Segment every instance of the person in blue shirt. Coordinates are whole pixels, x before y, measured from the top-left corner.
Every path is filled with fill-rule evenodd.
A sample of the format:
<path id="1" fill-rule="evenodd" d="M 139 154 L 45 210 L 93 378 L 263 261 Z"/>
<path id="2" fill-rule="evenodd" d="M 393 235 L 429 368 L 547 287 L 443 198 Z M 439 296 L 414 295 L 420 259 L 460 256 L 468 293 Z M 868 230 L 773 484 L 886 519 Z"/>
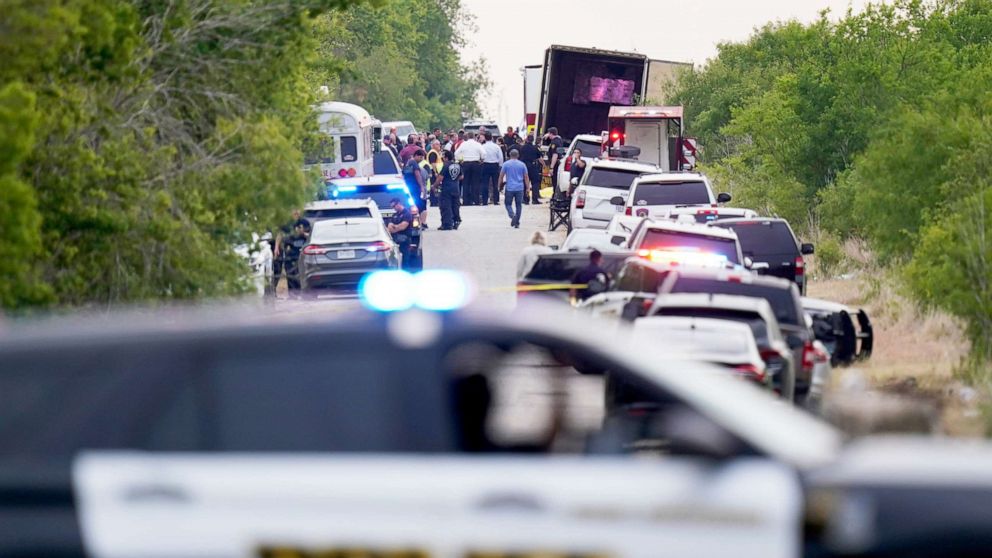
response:
<path id="1" fill-rule="evenodd" d="M 530 190 L 530 180 L 527 166 L 519 160 L 519 151 L 512 149 L 509 154 L 510 159 L 503 163 L 498 180 L 499 184 L 505 184 L 505 206 L 513 228 L 519 228 L 523 201 L 525 192 Z"/>

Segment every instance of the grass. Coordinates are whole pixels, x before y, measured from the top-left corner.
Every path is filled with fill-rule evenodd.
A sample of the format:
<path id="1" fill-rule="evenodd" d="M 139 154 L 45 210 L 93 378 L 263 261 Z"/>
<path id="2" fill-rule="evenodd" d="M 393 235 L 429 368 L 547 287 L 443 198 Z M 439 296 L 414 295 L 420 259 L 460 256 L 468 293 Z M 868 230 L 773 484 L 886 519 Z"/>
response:
<path id="1" fill-rule="evenodd" d="M 934 403 L 940 414 L 940 429 L 947 434 L 966 436 L 984 434 L 985 422 L 978 410 L 979 402 L 961 379 L 967 360 L 969 345 L 960 322 L 945 312 L 920 309 L 905 292 L 897 271 L 879 267 L 862 242 L 851 240 L 841 245 L 843 265 L 835 266 L 830 277 L 816 267 L 816 257 L 811 258 L 809 296 L 838 302 L 867 311 L 874 327 L 875 343 L 872 357 L 854 368 L 835 370 L 835 392 L 841 385 L 866 384 L 869 389 L 896 394 Z"/>

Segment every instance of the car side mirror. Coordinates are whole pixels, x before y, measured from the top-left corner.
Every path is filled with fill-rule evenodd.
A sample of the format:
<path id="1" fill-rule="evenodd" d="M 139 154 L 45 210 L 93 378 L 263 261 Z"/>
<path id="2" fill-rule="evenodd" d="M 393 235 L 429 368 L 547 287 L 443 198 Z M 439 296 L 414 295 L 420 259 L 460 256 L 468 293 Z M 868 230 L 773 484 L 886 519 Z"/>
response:
<path id="1" fill-rule="evenodd" d="M 805 243 L 801 245 L 801 254 L 806 255 L 811 255 L 815 253 L 815 248 L 813 244 L 809 243 Z"/>
<path id="2" fill-rule="evenodd" d="M 619 196 L 615 196 L 610 199 L 610 203 L 615 206 L 621 206 L 625 205 L 626 201 L 623 197 Z"/>
<path id="3" fill-rule="evenodd" d="M 717 202 L 720 203 L 727 203 L 731 201 L 732 197 L 730 193 L 723 192 L 718 194 L 717 198 Z"/>
<path id="4" fill-rule="evenodd" d="M 614 235 L 616 236 L 612 236 L 610 240 L 613 245 L 619 246 L 623 244 L 626 240 L 626 238 L 622 236 L 618 235 Z"/>
<path id="5" fill-rule="evenodd" d="M 750 257 L 744 257 L 743 264 L 746 269 L 752 269 L 754 264 L 753 259 Z"/>

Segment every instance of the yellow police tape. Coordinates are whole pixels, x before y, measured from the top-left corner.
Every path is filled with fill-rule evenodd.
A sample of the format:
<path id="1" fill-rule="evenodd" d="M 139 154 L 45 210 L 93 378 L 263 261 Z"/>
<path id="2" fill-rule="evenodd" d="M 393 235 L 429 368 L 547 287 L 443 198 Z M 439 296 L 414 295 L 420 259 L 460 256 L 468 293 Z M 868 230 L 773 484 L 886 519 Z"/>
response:
<path id="1" fill-rule="evenodd" d="M 518 292 L 528 292 L 541 291 L 585 289 L 589 286 L 586 284 L 542 284 L 540 285 L 521 285 L 510 287 L 496 287 L 485 289 L 482 292 L 509 292 L 513 291 Z"/>

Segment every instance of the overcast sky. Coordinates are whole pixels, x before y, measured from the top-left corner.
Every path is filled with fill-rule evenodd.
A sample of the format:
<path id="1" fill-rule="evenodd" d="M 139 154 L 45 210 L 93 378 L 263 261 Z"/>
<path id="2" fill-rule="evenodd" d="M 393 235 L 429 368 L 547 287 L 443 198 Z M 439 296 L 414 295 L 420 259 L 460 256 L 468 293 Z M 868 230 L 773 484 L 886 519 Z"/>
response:
<path id="1" fill-rule="evenodd" d="M 754 29 L 770 21 L 796 19 L 803 22 L 815 20 L 822 9 L 829 8 L 833 19 L 843 16 L 849 7 L 859 12 L 868 0 L 461 0 L 465 9 L 474 14 L 477 31 L 470 38 L 470 44 L 461 52 L 464 60 L 474 60 L 481 56 L 486 58 L 493 86 L 491 91 L 481 96 L 484 115 L 497 120 L 502 126 L 517 125 L 523 114 L 523 88 L 520 70 L 522 66 L 542 63 L 544 49 L 553 44 L 639 52 L 656 59 L 690 62 L 700 65 L 716 54 L 716 45 L 720 42 L 745 40 Z"/>

